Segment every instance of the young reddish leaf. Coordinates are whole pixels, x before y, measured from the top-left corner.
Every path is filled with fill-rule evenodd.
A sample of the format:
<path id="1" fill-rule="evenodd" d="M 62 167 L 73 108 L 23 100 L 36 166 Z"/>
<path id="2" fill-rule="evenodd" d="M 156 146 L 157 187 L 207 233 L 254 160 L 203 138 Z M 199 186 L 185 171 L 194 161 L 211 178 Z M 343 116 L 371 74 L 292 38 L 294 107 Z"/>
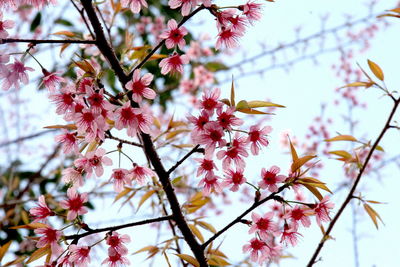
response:
<path id="1" fill-rule="evenodd" d="M 364 206 L 363 204 L 365 210 L 370 217 L 374 224 L 377 229 L 378 229 L 378 223 L 377 219 L 378 219 L 383 223 L 382 219 L 381 218 L 377 212 L 369 205 L 365 203 L 364 202 Z"/>
<path id="2" fill-rule="evenodd" d="M 225 103 L 223 104 L 230 106 L 234 106 L 230 104 L 232 103 L 228 100 L 230 99 L 223 98 L 225 99 L 218 100 L 223 103 Z"/>
<path id="3" fill-rule="evenodd" d="M 51 254 L 51 249 L 49 245 L 41 248 L 40 248 L 33 252 L 27 261 L 26 264 L 28 264 L 46 255 Z"/>
<path id="4" fill-rule="evenodd" d="M 197 192 L 196 194 L 192 196 L 188 203 L 184 204 L 183 207 L 187 209 L 186 210 L 188 214 L 193 213 L 202 207 L 210 201 L 210 198 L 203 195 L 202 192 Z"/>
<path id="5" fill-rule="evenodd" d="M 8 228 L 11 229 L 34 229 L 47 227 L 47 225 L 42 223 L 34 222 L 36 223 L 31 223 L 24 225 L 15 226 Z"/>
<path id="6" fill-rule="evenodd" d="M 189 227 L 195 236 L 203 243 L 204 243 L 204 238 L 202 234 L 197 227 L 193 224 L 188 224 Z"/>
<path id="7" fill-rule="evenodd" d="M 200 265 L 198 261 L 192 256 L 185 254 L 174 254 L 179 257 L 185 261 L 196 267 L 200 267 Z"/>
<path id="8" fill-rule="evenodd" d="M 65 49 L 70 46 L 70 43 L 65 43 L 67 44 L 64 44 L 61 46 L 59 55 L 61 56 Z"/>
<path id="9" fill-rule="evenodd" d="M 383 202 L 380 202 L 372 200 L 366 200 L 366 202 L 374 204 L 387 204 Z"/>
<path id="10" fill-rule="evenodd" d="M 74 37 L 75 35 L 75 33 L 68 31 L 60 31 L 58 32 L 52 33 L 52 35 L 63 35 L 69 37 Z"/>
<path id="11" fill-rule="evenodd" d="M 138 211 L 140 207 L 144 204 L 144 202 L 152 196 L 156 191 L 157 190 L 151 190 L 149 191 L 144 194 L 139 202 L 138 207 L 136 211 Z"/>
<path id="12" fill-rule="evenodd" d="M 400 13 L 400 8 L 396 8 L 388 10 L 389 11 L 396 13 Z"/>
<path id="13" fill-rule="evenodd" d="M 393 17 L 400 18 L 400 15 L 393 14 L 387 13 L 389 14 L 385 14 L 377 16 L 377 18 L 388 17 Z"/>
<path id="14" fill-rule="evenodd" d="M 326 142 L 341 141 L 357 141 L 357 139 L 350 135 L 340 135 L 332 138 L 326 139 L 325 140 Z"/>
<path id="15" fill-rule="evenodd" d="M 250 108 L 267 107 L 276 107 L 285 108 L 285 106 L 279 104 L 271 103 L 273 102 L 261 101 L 247 101 L 248 105 Z"/>
<path id="16" fill-rule="evenodd" d="M 149 61 L 154 60 L 160 59 L 168 57 L 167 55 L 161 54 L 156 54 L 152 55 L 149 59 Z"/>
<path id="17" fill-rule="evenodd" d="M 0 248 L 0 263 L 3 258 L 5 254 L 8 250 L 12 242 L 12 240 L 9 241 L 2 246 Z"/>
<path id="18" fill-rule="evenodd" d="M 299 183 L 304 185 L 308 185 L 313 187 L 317 187 L 322 189 L 332 194 L 333 194 L 330 190 L 326 185 L 326 184 L 322 182 L 315 178 L 309 177 L 305 177 L 307 178 L 300 178 L 296 181 Z"/>
<path id="19" fill-rule="evenodd" d="M 373 61 L 367 60 L 369 66 L 374 75 L 380 80 L 383 81 L 384 79 L 384 74 L 381 68 L 375 63 Z"/>

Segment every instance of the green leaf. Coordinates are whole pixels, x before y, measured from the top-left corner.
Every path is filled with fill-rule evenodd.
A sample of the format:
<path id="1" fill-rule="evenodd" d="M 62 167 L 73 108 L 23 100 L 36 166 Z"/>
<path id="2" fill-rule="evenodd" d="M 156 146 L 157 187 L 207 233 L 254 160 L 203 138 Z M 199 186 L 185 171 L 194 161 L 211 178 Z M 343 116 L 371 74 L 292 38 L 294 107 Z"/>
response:
<path id="1" fill-rule="evenodd" d="M 211 72 L 216 72 L 222 70 L 227 70 L 230 68 L 228 67 L 224 64 L 220 62 L 216 62 L 216 61 L 214 62 L 209 62 L 205 64 L 205 68 Z"/>
<path id="2" fill-rule="evenodd" d="M 32 23 L 30 27 L 30 31 L 33 32 L 34 32 L 39 25 L 40 25 L 41 21 L 41 12 L 38 12 L 34 19 L 33 19 Z"/>
<path id="3" fill-rule="evenodd" d="M 66 26 L 73 26 L 73 25 L 70 21 L 63 19 L 57 19 L 55 22 L 55 24 L 58 24 Z"/>

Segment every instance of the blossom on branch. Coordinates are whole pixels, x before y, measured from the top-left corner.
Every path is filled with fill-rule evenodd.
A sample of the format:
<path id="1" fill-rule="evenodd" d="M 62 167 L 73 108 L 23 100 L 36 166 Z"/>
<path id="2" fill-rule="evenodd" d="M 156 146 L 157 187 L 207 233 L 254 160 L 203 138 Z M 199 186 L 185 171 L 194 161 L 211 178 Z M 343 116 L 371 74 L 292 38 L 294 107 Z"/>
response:
<path id="1" fill-rule="evenodd" d="M 14 21 L 10 20 L 4 20 L 3 22 L 3 15 L 1 11 L 0 12 L 0 39 L 2 39 L 7 38 L 9 34 L 7 34 L 9 33 L 5 30 L 13 28 L 15 24 Z"/>
<path id="2" fill-rule="evenodd" d="M 129 7 L 134 14 L 135 14 L 139 13 L 142 7 L 142 6 L 147 8 L 148 6 L 146 0 L 121 0 L 121 5 L 124 7 Z"/>
<path id="3" fill-rule="evenodd" d="M 126 89 L 131 91 L 132 93 L 132 100 L 138 103 L 142 102 L 142 98 L 150 99 L 154 99 L 156 95 L 156 94 L 153 90 L 148 87 L 152 81 L 153 79 L 153 75 L 147 72 L 144 76 L 140 77 L 140 70 L 138 69 L 134 71 L 133 75 L 132 80 L 127 83 L 125 87 Z"/>
<path id="4" fill-rule="evenodd" d="M 84 202 L 85 204 L 88 200 L 88 193 L 78 194 L 75 189 L 71 188 L 69 188 L 67 192 L 68 199 L 60 202 L 60 206 L 64 209 L 68 210 L 67 216 L 67 220 L 74 220 L 78 215 L 82 215 L 87 213 L 88 211 L 86 207 L 84 207 Z"/>
<path id="5" fill-rule="evenodd" d="M 34 217 L 34 221 L 32 222 L 37 222 L 45 219 L 50 216 L 54 216 L 55 214 L 46 204 L 44 195 L 40 195 L 38 201 L 39 201 L 37 206 L 30 209 L 29 212 L 32 217 Z"/>
<path id="6" fill-rule="evenodd" d="M 188 32 L 186 28 L 182 26 L 183 27 L 178 27 L 177 23 L 174 19 L 170 19 L 167 24 L 168 28 L 168 30 L 167 30 L 159 36 L 161 39 L 165 39 L 165 44 L 168 49 L 170 49 L 176 46 L 177 46 L 182 50 L 184 47 L 186 43 L 184 39 L 184 37 Z"/>
<path id="7" fill-rule="evenodd" d="M 175 52 L 167 58 L 163 59 L 159 64 L 161 68 L 161 74 L 165 75 L 169 73 L 173 74 L 178 73 L 183 74 L 183 65 L 189 63 L 189 57 L 186 55 L 179 55 L 179 54 Z"/>

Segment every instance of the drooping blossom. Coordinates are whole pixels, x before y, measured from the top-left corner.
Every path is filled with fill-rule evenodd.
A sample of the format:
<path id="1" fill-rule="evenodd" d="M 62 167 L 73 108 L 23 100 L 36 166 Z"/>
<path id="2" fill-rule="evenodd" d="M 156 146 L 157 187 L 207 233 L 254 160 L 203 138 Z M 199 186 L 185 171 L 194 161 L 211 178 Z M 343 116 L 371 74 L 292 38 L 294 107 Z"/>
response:
<path id="1" fill-rule="evenodd" d="M 150 99 L 154 99 L 156 95 L 156 93 L 152 89 L 148 87 L 152 81 L 153 79 L 153 75 L 149 73 L 147 73 L 141 77 L 140 76 L 140 69 L 138 69 L 134 71 L 133 75 L 132 80 L 127 83 L 125 87 L 127 89 L 131 91 L 132 91 L 132 100 L 138 103 L 142 102 L 142 98 Z"/>
<path id="2" fill-rule="evenodd" d="M 178 73 L 182 74 L 183 72 L 183 65 L 189 63 L 189 57 L 186 55 L 179 55 L 179 54 L 175 52 L 167 58 L 163 59 L 159 64 L 161 68 L 161 74 L 165 75 L 169 73 L 173 74 Z"/>
<path id="3" fill-rule="evenodd" d="M 101 263 L 104 264 L 108 264 L 108 266 L 113 267 L 125 266 L 129 266 L 130 265 L 130 261 L 123 255 L 111 248 L 109 248 L 108 253 L 108 257 Z"/>
<path id="4" fill-rule="evenodd" d="M 156 175 L 152 170 L 148 168 L 143 166 L 136 165 L 129 171 L 129 175 L 132 179 L 137 181 L 139 185 L 143 185 L 147 182 L 145 181 Z"/>
<path id="5" fill-rule="evenodd" d="M 84 169 L 88 175 L 89 176 L 93 173 L 93 169 L 97 177 L 99 177 L 103 175 L 104 171 L 103 165 L 109 166 L 112 165 L 112 160 L 106 156 L 104 156 L 106 152 L 104 148 L 98 148 L 97 150 L 86 153 L 86 156 L 83 156 L 75 160 L 74 163 L 76 167 Z"/>
<path id="6" fill-rule="evenodd" d="M 171 7 L 169 8 L 175 9 L 179 7 L 181 7 L 181 13 L 183 16 L 187 16 L 189 14 L 192 7 L 196 6 L 197 2 L 197 0 L 169 0 L 168 5 Z"/>
<path id="7" fill-rule="evenodd" d="M 34 218 L 33 222 L 37 222 L 45 219 L 50 216 L 54 216 L 55 214 L 46 204 L 44 195 L 40 195 L 38 200 L 38 204 L 37 206 L 30 209 L 29 211 L 30 215 Z"/>
<path id="8" fill-rule="evenodd" d="M 219 100 L 221 93 L 220 89 L 218 88 L 216 88 L 212 90 L 204 93 L 202 96 L 202 100 L 200 102 L 200 108 L 207 112 L 209 116 L 212 116 L 213 115 L 215 110 L 221 108 L 223 105 L 223 103 L 219 101 Z"/>
<path id="9" fill-rule="evenodd" d="M 107 234 L 106 240 L 106 244 L 110 246 L 113 250 L 122 255 L 123 255 L 127 254 L 128 250 L 124 244 L 124 243 L 128 243 L 131 241 L 129 236 L 125 234 L 123 235 L 118 234 L 115 230 L 111 234 Z"/>
<path id="10" fill-rule="evenodd" d="M 15 24 L 14 21 L 10 20 L 3 20 L 3 15 L 1 11 L 0 12 L 0 39 L 4 39 L 8 37 L 9 33 L 5 30 L 13 28 Z"/>
<path id="11" fill-rule="evenodd" d="M 79 267 L 87 267 L 90 262 L 90 250 L 91 248 L 87 246 L 78 246 L 74 244 L 72 244 L 69 246 L 69 250 L 71 254 L 70 257 L 70 262 L 76 263 L 78 264 L 79 262 Z"/>
<path id="12" fill-rule="evenodd" d="M 198 185 L 199 187 L 203 187 L 203 191 L 202 191 L 204 196 L 207 196 L 211 194 L 211 192 L 214 192 L 219 193 L 223 191 L 221 184 L 220 179 L 218 176 L 214 175 L 207 175 L 202 179 L 201 179 Z"/>
<path id="13" fill-rule="evenodd" d="M 83 177 L 82 173 L 83 169 L 77 169 L 70 167 L 71 168 L 67 168 L 62 171 L 62 178 L 63 182 L 67 184 L 70 183 L 72 184 L 74 188 L 80 187 L 83 186 L 84 182 L 83 181 Z"/>
<path id="14" fill-rule="evenodd" d="M 58 77 L 59 72 L 49 72 L 45 69 L 42 69 L 42 72 L 44 76 L 43 79 L 43 83 L 46 88 L 51 92 L 49 93 L 55 93 L 56 89 L 56 86 L 63 82 L 65 82 L 65 79 L 59 76 Z"/>
<path id="15" fill-rule="evenodd" d="M 215 47 L 217 50 L 221 48 L 223 44 L 226 48 L 232 48 L 237 47 L 239 39 L 239 38 L 244 35 L 240 32 L 235 30 L 231 27 L 225 28 L 225 27 L 220 30 L 220 31 L 217 37 L 217 41 Z"/>
<path id="16" fill-rule="evenodd" d="M 277 184 L 282 182 L 287 178 L 283 175 L 278 175 L 279 171 L 280 173 L 280 168 L 276 166 L 272 166 L 268 171 L 264 168 L 262 168 L 261 174 L 262 180 L 257 184 L 263 189 L 267 189 L 271 192 L 277 192 L 278 188 Z"/>
<path id="17" fill-rule="evenodd" d="M 321 223 L 324 222 L 328 222 L 331 220 L 329 216 L 329 210 L 334 208 L 335 204 L 331 202 L 329 202 L 330 200 L 329 196 L 327 195 L 318 203 L 316 205 L 314 209 L 313 209 L 315 214 L 316 220 L 318 225 L 321 226 Z"/>
<path id="18" fill-rule="evenodd" d="M 250 234 L 255 232 L 257 231 L 262 239 L 267 239 L 271 236 L 273 236 L 277 235 L 278 230 L 278 226 L 276 224 L 272 219 L 273 219 L 274 213 L 272 212 L 265 213 L 264 216 L 260 216 L 260 215 L 254 212 L 253 212 L 251 216 L 253 222 L 251 228 L 250 226 L 249 232 Z"/>
<path id="19" fill-rule="evenodd" d="M 129 7 L 134 14 L 135 14 L 139 13 L 142 7 L 148 7 L 146 0 L 121 0 L 121 5 L 124 7 Z"/>
<path id="20" fill-rule="evenodd" d="M 67 192 L 68 199 L 64 200 L 60 202 L 60 206 L 64 209 L 68 210 L 67 216 L 67 220 L 73 221 L 78 215 L 82 215 L 87 213 L 88 211 L 86 207 L 84 205 L 88 200 L 88 193 L 78 194 L 75 189 L 71 188 L 69 188 Z"/>
<path id="21" fill-rule="evenodd" d="M 62 143 L 63 147 L 63 151 L 65 155 L 66 154 L 72 153 L 77 154 L 79 151 L 76 135 L 76 133 L 66 131 L 65 129 L 63 132 L 65 133 L 55 136 L 55 141 L 59 143 Z"/>
<path id="22" fill-rule="evenodd" d="M 234 162 L 237 167 L 244 169 L 245 167 L 245 162 L 243 158 L 248 156 L 246 145 L 245 137 L 241 136 L 237 133 L 236 133 L 234 138 L 231 143 L 229 147 L 228 145 L 226 152 L 225 150 L 221 150 L 217 152 L 217 158 L 221 160 L 223 159 L 222 163 L 224 168 L 227 169 L 230 165 L 232 161 Z"/>
<path id="23" fill-rule="evenodd" d="M 117 192 L 121 192 L 123 189 L 125 185 L 131 185 L 132 183 L 130 178 L 129 177 L 129 171 L 125 169 L 120 168 L 118 169 L 113 169 L 112 176 L 111 174 L 111 179 L 113 182 L 114 186 L 114 190 Z"/>
<path id="24" fill-rule="evenodd" d="M 294 247 L 297 244 L 299 236 L 303 236 L 301 234 L 297 232 L 297 230 L 292 226 L 290 226 L 287 224 L 284 225 L 284 230 L 282 233 L 280 242 L 285 244 L 287 247 L 289 244 Z"/>
<path id="25" fill-rule="evenodd" d="M 5 65 L 2 69 L 2 72 L 0 72 L 0 78 L 1 78 L 5 79 L 1 82 L 3 83 L 2 88 L 3 90 L 7 90 L 13 87 L 17 89 L 21 88 L 20 87 L 20 82 L 21 82 L 26 85 L 26 83 L 27 85 L 29 80 L 28 75 L 25 71 L 34 71 L 34 69 L 29 67 L 25 67 L 24 63 L 16 59 L 15 58 L 14 63 Z"/>
<path id="26" fill-rule="evenodd" d="M 56 113 L 60 115 L 66 114 L 66 112 L 74 109 L 75 105 L 75 101 L 74 96 L 75 96 L 74 87 L 70 85 L 61 88 L 59 93 L 50 95 L 49 97 L 52 102 L 56 105 Z"/>
<path id="27" fill-rule="evenodd" d="M 238 191 L 240 185 L 246 182 L 247 181 L 243 173 L 244 170 L 239 167 L 235 170 L 232 169 L 228 169 L 224 171 L 224 175 L 225 179 L 223 180 L 222 185 L 224 187 L 230 186 L 230 190 L 234 192 Z"/>
<path id="28" fill-rule="evenodd" d="M 259 125 L 254 125 L 250 127 L 249 134 L 247 140 L 251 145 L 251 151 L 253 155 L 258 155 L 259 151 L 262 146 L 268 146 L 269 142 L 265 135 L 269 134 L 272 130 L 273 129 L 269 126 L 265 126 L 261 130 Z"/>
<path id="29" fill-rule="evenodd" d="M 258 3 L 256 3 L 253 1 L 248 1 L 245 5 L 239 6 L 239 8 L 247 18 L 250 23 L 252 23 L 257 20 L 260 20 L 262 16 L 261 12 L 262 8 L 262 4 Z"/>
<path id="30" fill-rule="evenodd" d="M 243 253 L 246 253 L 250 251 L 250 257 L 251 261 L 256 262 L 260 264 L 268 257 L 269 250 L 267 244 L 263 241 L 257 238 L 254 238 L 249 241 L 249 244 L 244 245 L 243 248 Z"/>
<path id="31" fill-rule="evenodd" d="M 43 247 L 50 246 L 51 248 L 52 253 L 57 254 L 60 252 L 61 248 L 58 242 L 62 235 L 62 232 L 58 230 L 54 229 L 48 225 L 44 227 L 35 229 L 34 231 L 36 235 L 41 235 L 36 245 L 37 248 L 41 248 Z"/>
<path id="32" fill-rule="evenodd" d="M 178 27 L 177 23 L 174 19 L 170 19 L 167 24 L 168 28 L 165 32 L 160 35 L 160 39 L 165 39 L 165 44 L 168 49 L 170 49 L 176 46 L 178 46 L 182 51 L 186 43 L 184 39 L 184 37 L 188 32 L 186 28 L 182 26 L 183 27 Z"/>

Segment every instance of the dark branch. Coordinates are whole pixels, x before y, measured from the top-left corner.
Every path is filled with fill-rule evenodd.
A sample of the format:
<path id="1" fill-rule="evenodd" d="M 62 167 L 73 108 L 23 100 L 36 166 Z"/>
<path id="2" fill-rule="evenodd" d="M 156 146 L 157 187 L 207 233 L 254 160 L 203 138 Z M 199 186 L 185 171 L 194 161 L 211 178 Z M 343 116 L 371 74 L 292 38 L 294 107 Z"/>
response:
<path id="1" fill-rule="evenodd" d="M 197 145 L 189 152 L 180 160 L 166 172 L 169 174 L 170 174 L 178 167 L 188 158 L 194 153 L 199 151 L 198 150 L 200 146 L 201 145 Z"/>
<path id="2" fill-rule="evenodd" d="M 325 233 L 317 247 L 308 264 L 307 263 L 307 267 L 311 267 L 316 261 L 316 259 L 329 236 L 333 228 L 347 206 L 353 197 L 355 191 L 370 160 L 374 151 L 385 134 L 388 129 L 390 129 L 390 124 L 392 119 L 395 114 L 397 109 L 400 102 L 400 98 L 394 102 L 394 105 L 385 125 L 381 131 L 380 135 L 378 137 L 371 148 L 365 160 L 363 165 L 358 174 L 351 189 L 342 205 L 333 219 L 330 223 Z"/>
<path id="3" fill-rule="evenodd" d="M 96 229 L 88 229 L 88 231 L 82 234 L 68 235 L 63 238 L 66 240 L 79 240 L 79 239 L 92 234 L 103 232 L 110 232 L 125 228 L 131 227 L 148 224 L 156 222 L 159 222 L 173 219 L 173 215 L 169 215 L 167 216 L 159 217 L 157 218 L 144 220 L 136 222 L 125 224 L 114 226 Z"/>

